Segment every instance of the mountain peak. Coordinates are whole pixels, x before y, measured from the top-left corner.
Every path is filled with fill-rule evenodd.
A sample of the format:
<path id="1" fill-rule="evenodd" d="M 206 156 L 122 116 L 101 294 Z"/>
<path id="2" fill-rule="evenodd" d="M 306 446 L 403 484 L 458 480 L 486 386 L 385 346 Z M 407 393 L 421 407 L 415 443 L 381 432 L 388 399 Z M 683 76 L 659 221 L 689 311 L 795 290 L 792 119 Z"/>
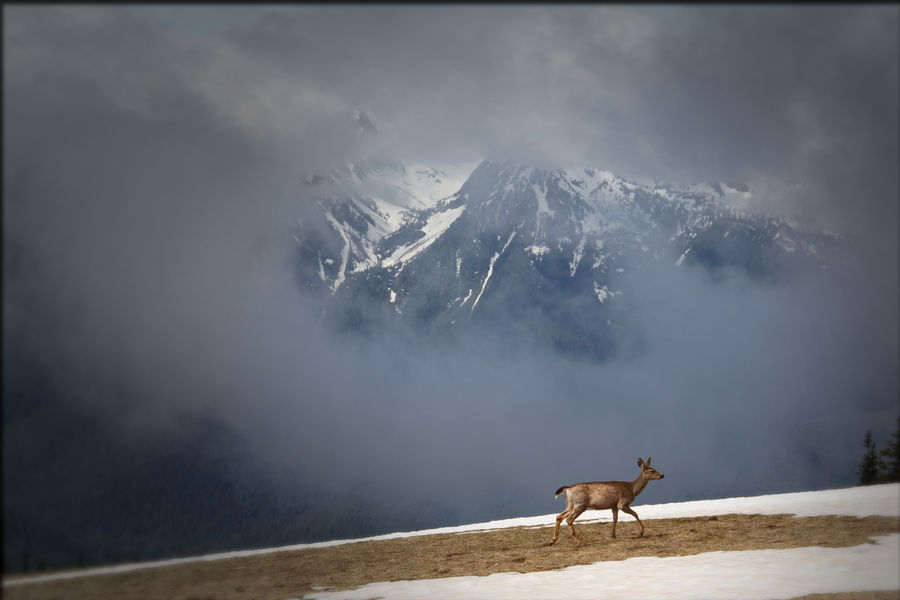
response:
<path id="1" fill-rule="evenodd" d="M 453 177 L 447 169 L 407 163 L 373 162 L 350 166 L 334 178 L 333 196 L 318 199 L 324 222 L 315 234 L 298 232 L 300 278 L 309 289 L 319 288 L 346 299 L 358 311 L 359 297 L 431 331 L 446 331 L 493 316 L 499 322 L 521 311 L 524 322 L 536 315 L 556 315 L 548 343 L 577 348 L 597 357 L 610 352 L 611 310 L 622 303 L 621 275 L 659 261 L 677 269 L 695 265 L 709 270 L 736 269 L 753 278 L 773 278 L 788 264 L 822 264 L 824 250 L 834 246 L 834 236 L 799 230 L 783 219 L 747 215 L 734 208 L 714 189 L 679 189 L 675 186 L 638 184 L 596 168 L 550 169 L 516 162 L 484 160 L 465 177 Z M 732 187 L 726 193 L 746 193 Z M 547 332 L 547 324 L 534 326 Z"/>

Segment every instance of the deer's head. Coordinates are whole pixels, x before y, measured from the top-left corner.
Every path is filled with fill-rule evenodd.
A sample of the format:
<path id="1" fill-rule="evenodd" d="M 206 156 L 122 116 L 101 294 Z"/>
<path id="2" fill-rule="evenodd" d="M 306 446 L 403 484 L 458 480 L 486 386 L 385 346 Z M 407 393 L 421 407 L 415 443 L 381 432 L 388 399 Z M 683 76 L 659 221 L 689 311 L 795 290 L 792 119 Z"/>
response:
<path id="1" fill-rule="evenodd" d="M 648 457 L 648 459 L 645 464 L 642 458 L 638 458 L 637 464 L 641 468 L 642 472 L 642 477 L 645 477 L 650 480 L 661 479 L 665 476 L 650 466 L 652 458 Z"/>

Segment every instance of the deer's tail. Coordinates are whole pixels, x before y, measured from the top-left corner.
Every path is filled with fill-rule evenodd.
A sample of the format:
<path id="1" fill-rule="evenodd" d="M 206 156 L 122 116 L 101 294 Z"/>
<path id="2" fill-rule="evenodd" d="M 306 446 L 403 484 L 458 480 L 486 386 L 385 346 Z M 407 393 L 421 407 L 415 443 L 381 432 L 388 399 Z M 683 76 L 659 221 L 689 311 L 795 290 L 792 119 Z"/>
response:
<path id="1" fill-rule="evenodd" d="M 561 486 L 555 493 L 555 498 L 559 497 L 559 496 L 562 492 L 570 487 L 571 486 Z"/>

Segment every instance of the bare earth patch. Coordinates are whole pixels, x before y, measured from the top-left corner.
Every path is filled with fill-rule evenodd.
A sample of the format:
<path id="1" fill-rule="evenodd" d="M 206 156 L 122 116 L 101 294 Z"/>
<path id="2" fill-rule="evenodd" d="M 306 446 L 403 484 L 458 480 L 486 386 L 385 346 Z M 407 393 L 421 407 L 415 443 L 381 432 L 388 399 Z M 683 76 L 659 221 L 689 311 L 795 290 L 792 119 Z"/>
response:
<path id="1" fill-rule="evenodd" d="M 248 557 L 198 562 L 139 570 L 131 572 L 5 587 L 2 595 L 9 600 L 88 598 L 96 600 L 228 600 L 276 600 L 299 598 L 313 591 L 347 589 L 373 582 L 475 575 L 480 576 L 501 572 L 533 572 L 641 556 L 669 557 L 721 551 L 797 548 L 811 546 L 846 547 L 864 544 L 873 536 L 900 532 L 900 517 L 865 517 L 826 516 L 799 518 L 788 515 L 731 515 L 707 517 L 647 520 L 645 536 L 639 538 L 637 523 L 620 518 L 616 539 L 610 539 L 611 523 L 574 524 L 585 545 L 577 547 L 566 529 L 561 529 L 559 541 L 551 548 L 552 527 L 500 529 L 486 532 L 428 535 L 397 539 L 351 543 L 332 547 L 279 552 Z M 900 592 L 883 592 L 807 596 L 803 600 L 900 600 Z"/>

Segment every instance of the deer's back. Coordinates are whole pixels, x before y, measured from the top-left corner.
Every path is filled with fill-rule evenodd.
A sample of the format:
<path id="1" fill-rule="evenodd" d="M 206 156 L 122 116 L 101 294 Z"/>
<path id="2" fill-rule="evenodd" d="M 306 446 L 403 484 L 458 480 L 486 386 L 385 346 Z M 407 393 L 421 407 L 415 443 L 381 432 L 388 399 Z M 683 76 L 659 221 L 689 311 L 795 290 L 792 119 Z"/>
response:
<path id="1" fill-rule="evenodd" d="M 633 500 L 631 483 L 618 481 L 608 482 L 587 482 L 574 485 L 569 488 L 570 500 L 574 505 L 585 505 L 589 508 L 597 510 L 627 505 Z"/>

